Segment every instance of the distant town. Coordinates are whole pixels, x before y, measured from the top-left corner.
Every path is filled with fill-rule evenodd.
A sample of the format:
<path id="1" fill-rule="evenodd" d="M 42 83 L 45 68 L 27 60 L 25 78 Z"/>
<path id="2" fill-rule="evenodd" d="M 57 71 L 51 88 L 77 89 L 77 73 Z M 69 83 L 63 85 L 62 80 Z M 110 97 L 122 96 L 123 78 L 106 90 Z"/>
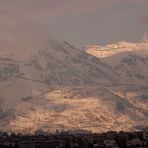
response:
<path id="1" fill-rule="evenodd" d="M 143 130 L 144 131 L 132 132 L 126 132 L 122 131 L 118 132 L 114 131 L 110 131 L 105 133 L 93 133 L 86 131 L 68 131 L 60 132 L 57 130 L 55 134 L 50 134 L 41 130 L 37 130 L 34 134 L 28 134 L 24 135 L 20 133 L 19 134 L 15 134 L 13 133 L 9 134 L 5 132 L 0 132 L 0 148 L 148 148 L 148 127 Z"/>

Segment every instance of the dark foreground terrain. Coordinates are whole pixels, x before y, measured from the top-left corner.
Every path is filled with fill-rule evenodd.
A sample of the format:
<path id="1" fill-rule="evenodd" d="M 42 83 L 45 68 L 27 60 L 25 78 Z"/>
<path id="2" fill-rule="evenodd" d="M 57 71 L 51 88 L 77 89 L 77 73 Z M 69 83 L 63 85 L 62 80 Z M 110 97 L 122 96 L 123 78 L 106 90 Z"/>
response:
<path id="1" fill-rule="evenodd" d="M 0 148 L 147 148 L 148 146 L 148 133 L 146 128 L 144 131 L 138 132 L 122 132 L 124 131 L 118 132 L 110 131 L 110 132 L 99 134 L 95 133 L 93 134 L 90 132 L 76 133 L 78 132 L 58 132 L 58 131 L 54 134 L 48 134 L 41 131 L 37 131 L 34 135 L 27 134 L 29 135 L 15 134 L 9 134 L 1 132 L 0 141 Z"/>

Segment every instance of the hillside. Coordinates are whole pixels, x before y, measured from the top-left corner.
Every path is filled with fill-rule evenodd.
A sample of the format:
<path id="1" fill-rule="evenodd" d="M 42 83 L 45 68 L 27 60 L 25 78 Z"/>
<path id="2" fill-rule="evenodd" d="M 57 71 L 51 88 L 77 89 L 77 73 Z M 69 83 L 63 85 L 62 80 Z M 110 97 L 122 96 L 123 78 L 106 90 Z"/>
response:
<path id="1" fill-rule="evenodd" d="M 147 125 L 148 123 L 147 119 L 148 115 L 147 104 L 147 89 L 148 91 L 147 82 L 147 54 L 142 53 L 142 57 L 134 51 L 134 53 L 126 54 L 122 56 L 117 56 L 123 52 L 121 52 L 105 58 L 100 59 L 93 54 L 87 53 L 74 47 L 65 41 L 58 41 L 54 39 L 48 42 L 48 46 L 46 48 L 35 50 L 27 50 L 25 56 L 16 50 L 9 50 L 1 50 L 0 67 L 0 102 L 1 100 L 0 109 L 0 130 L 3 130 L 19 132 L 33 132 L 38 129 L 42 129 L 53 133 L 56 129 L 63 130 L 79 129 L 90 130 L 94 132 L 102 132 L 108 130 L 137 130 Z M 112 56 L 114 60 L 120 60 L 116 65 L 110 62 Z M 132 73 L 129 81 L 129 76 L 122 72 L 123 70 Z M 140 88 L 138 85 L 144 86 Z M 137 76 L 135 75 L 137 71 Z"/>

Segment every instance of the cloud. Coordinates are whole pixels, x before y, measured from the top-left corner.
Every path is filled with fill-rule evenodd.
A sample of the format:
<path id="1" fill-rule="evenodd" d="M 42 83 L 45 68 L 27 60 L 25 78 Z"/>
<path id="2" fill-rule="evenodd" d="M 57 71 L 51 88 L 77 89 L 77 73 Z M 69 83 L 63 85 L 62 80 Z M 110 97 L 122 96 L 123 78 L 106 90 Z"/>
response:
<path id="1" fill-rule="evenodd" d="M 83 13 L 87 15 L 87 13 L 92 13 L 96 11 L 98 12 L 101 11 L 105 12 L 108 9 L 115 6 L 118 8 L 118 4 L 121 8 L 122 5 L 124 8 L 125 4 L 130 4 L 134 5 L 135 4 L 143 4 L 147 3 L 148 5 L 148 0 L 101 0 L 0 0 L 0 9 L 3 12 L 7 12 L 6 17 L 5 15 L 6 18 L 17 19 L 26 19 L 32 18 L 30 19 L 34 20 L 37 18 L 41 18 L 43 19 L 47 17 L 50 19 L 54 18 L 54 19 L 59 17 L 66 16 L 83 14 Z M 122 15 L 118 14 L 118 18 L 123 18 L 125 12 L 121 12 Z M 141 18 L 141 20 L 145 21 L 145 18 Z M 1 11 L 0 12 L 0 14 L 2 14 Z"/>
<path id="2" fill-rule="evenodd" d="M 0 16 L 2 14 L 6 14 L 8 12 L 1 10 L 0 11 Z"/>
<path id="3" fill-rule="evenodd" d="M 34 15 L 38 16 L 43 15 L 55 16 L 59 16 L 63 15 L 80 13 L 93 11 L 107 8 L 113 5 L 118 3 L 121 0 L 12 0 L 0 0 L 0 9 L 4 8 L 5 9 L 12 14 L 17 15 L 31 16 Z"/>
<path id="4" fill-rule="evenodd" d="M 146 24 L 148 24 L 148 15 L 142 15 L 138 17 L 138 19 L 141 23 Z"/>
<path id="5" fill-rule="evenodd" d="M 148 1 L 146 0 L 129 0 L 129 1 L 137 3 L 148 3 Z"/>

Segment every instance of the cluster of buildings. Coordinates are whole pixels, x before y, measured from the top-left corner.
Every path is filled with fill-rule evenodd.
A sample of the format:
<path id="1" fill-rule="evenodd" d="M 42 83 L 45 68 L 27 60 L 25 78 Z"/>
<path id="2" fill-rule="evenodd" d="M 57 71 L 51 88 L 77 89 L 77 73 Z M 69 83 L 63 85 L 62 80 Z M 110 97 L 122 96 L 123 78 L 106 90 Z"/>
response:
<path id="1" fill-rule="evenodd" d="M 35 135 L 17 135 L 13 134 L 9 135 L 5 133 L 5 134 L 0 133 L 0 148 L 148 148 L 148 127 L 143 130 L 144 131 L 138 132 L 122 132 L 124 131 L 118 132 L 111 131 L 109 132 L 100 134 L 84 133 L 74 133 L 74 134 L 67 132 L 63 132 L 54 134 L 46 135 L 39 135 L 41 134 Z"/>

